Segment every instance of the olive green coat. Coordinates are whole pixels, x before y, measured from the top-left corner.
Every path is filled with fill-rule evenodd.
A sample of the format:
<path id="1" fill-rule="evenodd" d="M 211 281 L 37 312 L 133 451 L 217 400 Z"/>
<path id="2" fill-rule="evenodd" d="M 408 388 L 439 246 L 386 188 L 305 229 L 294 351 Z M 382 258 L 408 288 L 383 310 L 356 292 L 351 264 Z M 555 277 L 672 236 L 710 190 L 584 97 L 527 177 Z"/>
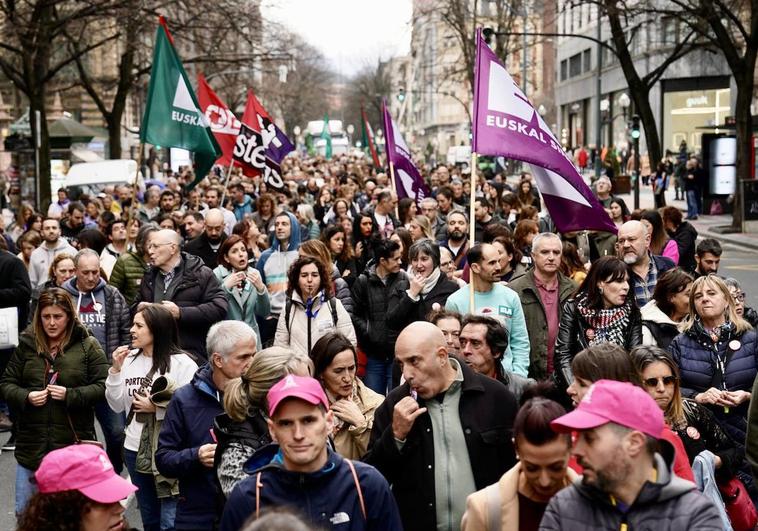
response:
<path id="1" fill-rule="evenodd" d="M 71 339 L 62 352 L 53 359 L 46 353 L 37 353 L 32 328 L 27 328 L 21 335 L 17 347 L 0 382 L 0 394 L 17 413 L 17 437 L 15 455 L 18 463 L 27 469 L 36 470 L 42 458 L 51 451 L 74 443 L 75 437 L 68 419 L 69 415 L 79 440 L 96 439 L 94 424 L 94 406 L 104 399 L 105 383 L 109 366 L 105 355 L 97 340 L 91 336 L 77 323 L 74 328 Z M 46 360 L 51 366 L 51 373 L 58 373 L 57 384 L 67 388 L 65 402 L 49 398 L 43 406 L 35 407 L 26 400 L 30 392 L 44 389 L 50 379 L 46 370 Z"/>
<path id="2" fill-rule="evenodd" d="M 148 269 L 148 264 L 135 252 L 131 251 L 121 255 L 117 260 L 111 273 L 108 283 L 119 290 L 124 297 L 128 306 L 132 305 L 139 292 L 140 284 L 145 273 Z"/>

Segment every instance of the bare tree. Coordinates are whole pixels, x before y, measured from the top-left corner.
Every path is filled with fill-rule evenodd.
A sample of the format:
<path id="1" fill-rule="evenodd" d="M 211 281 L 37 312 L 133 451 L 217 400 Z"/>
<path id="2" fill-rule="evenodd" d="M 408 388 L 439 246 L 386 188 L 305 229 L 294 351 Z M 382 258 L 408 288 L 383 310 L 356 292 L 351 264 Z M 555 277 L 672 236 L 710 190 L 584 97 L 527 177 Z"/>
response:
<path id="1" fill-rule="evenodd" d="M 374 64 L 367 64 L 347 82 L 348 86 L 345 101 L 346 110 L 344 116 L 347 123 L 353 124 L 359 129 L 361 121 L 360 109 L 362 105 L 365 109 L 368 121 L 375 127 L 382 123 L 381 104 L 383 97 L 390 97 L 391 89 L 389 76 L 387 70 L 387 65 L 378 59 Z"/>

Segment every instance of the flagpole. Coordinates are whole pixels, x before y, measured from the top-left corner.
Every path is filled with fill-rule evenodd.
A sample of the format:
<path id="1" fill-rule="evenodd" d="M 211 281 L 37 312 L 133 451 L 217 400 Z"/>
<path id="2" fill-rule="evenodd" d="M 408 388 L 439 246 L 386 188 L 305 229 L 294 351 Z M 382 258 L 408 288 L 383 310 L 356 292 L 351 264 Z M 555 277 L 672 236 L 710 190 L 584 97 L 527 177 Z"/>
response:
<path id="1" fill-rule="evenodd" d="M 133 217 L 134 210 L 136 201 L 136 192 L 138 184 L 138 179 L 141 168 L 142 161 L 143 159 L 144 143 L 140 142 L 139 144 L 137 160 L 137 167 L 132 188 L 131 195 L 130 205 L 129 210 L 127 216 L 126 223 L 127 229 Z"/>
<path id="2" fill-rule="evenodd" d="M 393 194 L 397 197 L 395 178 L 394 164 L 392 163 L 388 154 L 387 153 L 388 164 L 389 162 L 390 176 L 390 183 Z M 395 208 L 395 216 L 398 217 L 398 206 L 396 203 Z"/>
<path id="3" fill-rule="evenodd" d="M 220 203 L 220 208 L 224 208 L 225 195 L 226 195 L 228 189 L 228 185 L 231 177 L 231 174 L 235 161 L 232 157 L 229 167 L 225 181 Z"/>
<path id="4" fill-rule="evenodd" d="M 471 160 L 471 187 L 469 202 L 470 200 L 469 211 L 469 248 L 475 244 L 475 207 L 476 187 L 477 173 L 476 175 L 477 161 L 477 156 L 476 152 L 472 151 Z M 474 273 L 469 263 L 470 289 L 470 314 L 475 316 L 474 283 Z"/>

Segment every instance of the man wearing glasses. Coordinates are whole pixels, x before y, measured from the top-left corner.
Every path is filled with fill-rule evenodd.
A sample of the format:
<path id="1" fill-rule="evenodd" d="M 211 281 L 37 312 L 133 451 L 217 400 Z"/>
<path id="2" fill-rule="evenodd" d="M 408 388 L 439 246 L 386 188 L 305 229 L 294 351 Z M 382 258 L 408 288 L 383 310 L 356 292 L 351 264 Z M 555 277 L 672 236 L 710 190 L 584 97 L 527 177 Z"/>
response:
<path id="1" fill-rule="evenodd" d="M 227 311 L 227 300 L 222 288 L 212 271 L 196 256 L 181 252 L 181 236 L 173 230 L 164 229 L 152 234 L 147 246 L 148 256 L 152 267 L 143 276 L 138 295 L 132 308 L 134 313 L 141 305 L 152 303 L 161 304 L 169 310 L 177 321 L 180 342 L 183 349 L 192 354 L 196 360 L 207 359 L 205 340 L 208 331 L 213 324 L 224 319 Z"/>

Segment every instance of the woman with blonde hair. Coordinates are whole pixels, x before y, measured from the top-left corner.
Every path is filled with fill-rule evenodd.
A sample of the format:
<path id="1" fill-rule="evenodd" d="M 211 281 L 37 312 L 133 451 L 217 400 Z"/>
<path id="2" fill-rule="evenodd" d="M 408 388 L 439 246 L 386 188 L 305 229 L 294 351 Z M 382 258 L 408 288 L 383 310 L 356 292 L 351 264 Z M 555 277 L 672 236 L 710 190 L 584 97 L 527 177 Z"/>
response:
<path id="1" fill-rule="evenodd" d="M 414 243 L 422 239 L 429 239 L 434 241 L 435 239 L 431 229 L 431 224 L 428 218 L 424 215 L 418 215 L 411 218 L 408 227 L 411 237 Z"/>
<path id="2" fill-rule="evenodd" d="M 751 398 L 751 391 L 758 372 L 758 336 L 749 324 L 737 314 L 734 300 L 723 280 L 714 273 L 694 280 L 689 297 L 689 313 L 680 326 L 681 333 L 670 343 L 669 350 L 680 371 L 682 396 L 691 399 L 710 410 L 726 433 L 738 444 L 741 459 L 745 454 L 748 406 Z M 752 481 L 745 481 L 747 488 L 753 490 Z M 740 476 L 744 481 L 749 473 Z M 756 498 L 753 491 L 750 498 Z"/>
<path id="3" fill-rule="evenodd" d="M 214 424 L 214 433 L 218 441 L 215 457 L 214 467 L 219 484 L 225 496 L 229 495 L 236 484 L 248 475 L 243 468 L 248 459 L 259 449 L 271 442 L 268 428 L 265 417 L 267 393 L 274 384 L 289 374 L 308 376 L 312 373 L 312 361 L 305 355 L 284 347 L 271 347 L 256 353 L 248 370 L 239 378 L 235 378 L 228 383 L 224 395 L 224 407 L 225 413 L 216 417 Z"/>

